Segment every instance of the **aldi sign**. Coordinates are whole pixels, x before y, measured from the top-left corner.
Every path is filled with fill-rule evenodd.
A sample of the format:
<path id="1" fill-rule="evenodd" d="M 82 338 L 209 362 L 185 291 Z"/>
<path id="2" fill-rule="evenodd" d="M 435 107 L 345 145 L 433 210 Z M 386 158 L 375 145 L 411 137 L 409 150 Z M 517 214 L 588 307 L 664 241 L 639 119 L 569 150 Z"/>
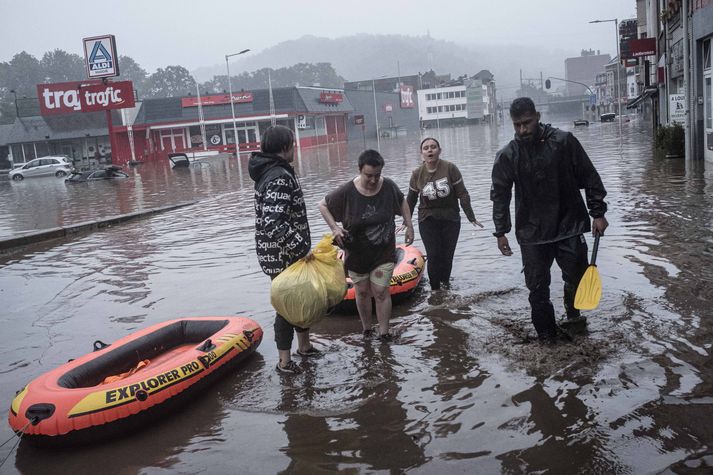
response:
<path id="1" fill-rule="evenodd" d="M 48 84 L 37 84 L 37 91 L 42 116 L 81 112 L 93 112 L 105 110 L 118 109 L 134 107 L 135 103 L 133 88 L 133 83 L 129 81 L 109 82 L 105 84 L 100 81 L 87 81 L 83 82 L 71 82 Z"/>
<path id="2" fill-rule="evenodd" d="M 114 77 L 119 75 L 118 57 L 116 50 L 116 44 L 114 35 L 106 35 L 83 39 L 87 77 L 91 79 L 95 78 Z"/>

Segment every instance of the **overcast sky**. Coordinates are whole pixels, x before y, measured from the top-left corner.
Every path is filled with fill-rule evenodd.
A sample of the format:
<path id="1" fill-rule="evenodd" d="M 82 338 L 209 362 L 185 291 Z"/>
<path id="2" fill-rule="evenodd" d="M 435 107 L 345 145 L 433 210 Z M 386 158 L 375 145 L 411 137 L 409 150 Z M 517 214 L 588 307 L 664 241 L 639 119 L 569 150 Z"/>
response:
<path id="1" fill-rule="evenodd" d="M 453 0 L 441 2 L 430 0 L 364 0 L 360 1 L 292 0 L 209 0 L 201 1 L 167 0 L 63 0 L 0 0 L 0 61 L 9 61 L 13 55 L 24 50 L 40 59 L 44 52 L 58 48 L 82 55 L 82 38 L 106 34 L 116 35 L 119 54 L 131 56 L 150 73 L 159 67 L 179 64 L 191 70 L 224 62 L 224 55 L 248 48 L 258 52 L 282 42 L 309 34 L 334 38 L 358 33 L 424 35 L 428 32 L 434 38 L 469 44 L 540 44 L 549 49 L 565 48 L 575 50 L 589 48 L 616 55 L 614 24 L 587 24 L 592 19 L 631 18 L 635 16 L 635 0 L 599 0 L 590 2 L 579 0 Z"/>

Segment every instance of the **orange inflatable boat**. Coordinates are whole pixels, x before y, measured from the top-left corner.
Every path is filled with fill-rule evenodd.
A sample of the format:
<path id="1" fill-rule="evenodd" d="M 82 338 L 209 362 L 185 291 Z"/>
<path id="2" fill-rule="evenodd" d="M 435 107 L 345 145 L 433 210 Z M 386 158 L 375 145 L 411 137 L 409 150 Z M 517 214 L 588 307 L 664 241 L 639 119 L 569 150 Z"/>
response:
<path id="1" fill-rule="evenodd" d="M 12 429 L 26 440 L 37 445 L 59 445 L 83 443 L 126 432 L 170 411 L 180 402 L 254 352 L 263 338 L 263 330 L 254 320 L 242 317 L 197 317 L 177 319 L 154 325 L 123 338 L 110 345 L 94 342 L 95 351 L 67 363 L 38 377 L 18 392 L 11 405 L 9 422 Z"/>
<path id="2" fill-rule="evenodd" d="M 416 288 L 419 284 L 422 277 L 425 266 L 425 259 L 421 251 L 413 245 L 409 246 L 400 244 L 396 246 L 396 262 L 393 274 L 390 283 L 390 292 L 392 299 L 396 301 L 400 298 L 410 295 Z M 347 292 L 342 303 L 335 309 L 341 312 L 355 310 L 355 289 L 350 278 L 347 276 Z"/>

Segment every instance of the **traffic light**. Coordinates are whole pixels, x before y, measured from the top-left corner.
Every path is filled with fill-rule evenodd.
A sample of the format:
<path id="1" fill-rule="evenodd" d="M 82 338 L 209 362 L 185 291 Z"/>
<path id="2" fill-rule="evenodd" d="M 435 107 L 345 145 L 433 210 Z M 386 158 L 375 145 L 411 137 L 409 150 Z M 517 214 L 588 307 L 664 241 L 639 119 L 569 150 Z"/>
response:
<path id="1" fill-rule="evenodd" d="M 545 87 L 546 89 L 550 89 L 551 85 L 551 80 L 549 79 L 548 78 L 545 82 Z"/>

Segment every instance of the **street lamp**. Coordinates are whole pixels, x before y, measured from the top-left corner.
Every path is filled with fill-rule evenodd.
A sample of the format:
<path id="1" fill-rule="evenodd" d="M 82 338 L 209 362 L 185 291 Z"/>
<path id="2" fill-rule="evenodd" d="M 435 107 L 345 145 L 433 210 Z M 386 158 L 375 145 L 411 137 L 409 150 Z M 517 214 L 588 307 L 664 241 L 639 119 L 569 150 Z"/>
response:
<path id="1" fill-rule="evenodd" d="M 377 78 L 372 78 L 372 87 L 374 107 L 375 117 L 376 130 L 377 142 L 377 148 L 380 153 L 380 139 L 378 119 L 378 113 L 376 97 L 375 84 L 375 79 L 382 79 L 388 76 L 380 76 Z"/>
<path id="2" fill-rule="evenodd" d="M 237 131 L 236 119 L 235 114 L 231 80 L 229 68 L 229 58 L 235 56 L 241 55 L 250 51 L 250 49 L 245 49 L 237 53 L 225 55 L 226 66 L 228 83 L 229 89 L 229 96 L 231 108 L 232 119 L 233 125 L 234 141 L 236 148 L 236 157 L 240 158 L 239 157 L 239 143 Z"/>
<path id="3" fill-rule="evenodd" d="M 17 101 L 17 95 L 15 90 L 8 91 L 14 95 L 14 103 L 16 111 L 16 117 L 19 118 L 19 111 Z"/>
<path id="4" fill-rule="evenodd" d="M 377 142 L 377 148 L 380 153 L 380 139 L 379 135 L 378 112 L 376 99 L 375 84 L 375 78 L 372 78 L 372 87 L 374 107 L 375 117 L 376 132 Z"/>
<path id="5" fill-rule="evenodd" d="M 589 91 L 590 95 L 590 101 L 592 101 L 592 97 L 596 95 L 594 93 L 589 86 L 584 83 L 578 81 L 570 80 L 551 76 L 546 79 L 545 83 L 545 87 L 546 89 L 550 89 L 551 85 L 551 79 L 557 80 L 565 82 L 572 83 L 580 85 L 584 87 Z"/>
<path id="6" fill-rule="evenodd" d="M 584 87 L 589 91 L 590 95 L 594 95 L 594 94 L 590 87 L 588 86 L 584 83 L 576 81 L 555 77 L 549 76 L 545 82 L 545 88 L 548 89 L 550 88 L 550 80 L 552 79 L 561 81 L 566 82 L 574 83 L 580 85 Z"/>
<path id="7" fill-rule="evenodd" d="M 617 50 L 617 63 L 616 76 L 617 106 L 617 114 L 619 118 L 619 129 L 620 141 L 622 138 L 622 125 L 621 106 L 620 83 L 620 70 L 621 62 L 620 49 L 619 34 L 618 23 L 618 19 L 614 19 L 600 20 L 594 20 L 589 22 L 590 24 L 594 23 L 598 23 L 613 22 L 615 25 L 615 34 Z"/>

